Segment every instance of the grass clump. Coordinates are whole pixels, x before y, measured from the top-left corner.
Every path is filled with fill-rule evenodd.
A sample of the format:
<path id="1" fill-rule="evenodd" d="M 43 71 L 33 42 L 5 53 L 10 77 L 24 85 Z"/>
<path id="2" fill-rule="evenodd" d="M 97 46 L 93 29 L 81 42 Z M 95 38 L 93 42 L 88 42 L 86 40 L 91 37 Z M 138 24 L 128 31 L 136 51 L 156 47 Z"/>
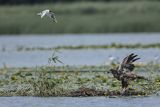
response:
<path id="1" fill-rule="evenodd" d="M 34 96 L 44 96 L 42 97 L 46 96 L 44 97 L 49 96 L 60 96 L 63 91 L 62 89 L 57 87 L 58 84 L 61 84 L 62 81 L 59 79 L 57 79 L 49 77 L 48 73 L 44 71 L 41 71 L 36 77 L 31 79 L 32 80 L 28 80 L 28 81 L 33 89 Z"/>

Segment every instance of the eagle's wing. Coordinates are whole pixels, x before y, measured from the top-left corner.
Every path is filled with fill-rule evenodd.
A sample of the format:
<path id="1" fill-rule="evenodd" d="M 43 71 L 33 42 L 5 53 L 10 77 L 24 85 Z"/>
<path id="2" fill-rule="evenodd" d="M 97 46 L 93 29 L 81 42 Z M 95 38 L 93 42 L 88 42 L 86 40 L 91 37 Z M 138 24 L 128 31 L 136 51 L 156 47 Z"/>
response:
<path id="1" fill-rule="evenodd" d="M 135 53 L 131 53 L 131 54 L 124 58 L 121 64 L 119 65 L 118 70 L 122 71 L 126 70 L 127 71 L 133 71 L 134 67 L 135 67 L 133 63 L 134 62 L 139 59 L 141 58 L 137 58 L 138 55 L 133 54 Z"/>

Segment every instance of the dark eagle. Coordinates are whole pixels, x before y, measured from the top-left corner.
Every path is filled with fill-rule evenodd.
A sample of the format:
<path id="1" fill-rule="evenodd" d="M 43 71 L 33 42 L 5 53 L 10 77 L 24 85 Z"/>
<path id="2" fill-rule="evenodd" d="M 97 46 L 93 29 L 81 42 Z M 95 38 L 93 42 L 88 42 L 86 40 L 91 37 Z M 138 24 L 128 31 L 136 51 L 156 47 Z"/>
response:
<path id="1" fill-rule="evenodd" d="M 146 79 L 145 77 L 137 75 L 138 74 L 133 73 L 133 71 L 135 67 L 136 66 L 132 63 L 134 62 L 139 59 L 141 58 L 137 58 L 138 55 L 133 54 L 135 53 L 131 53 L 131 54 L 124 58 L 121 64 L 117 67 L 115 68 L 117 69 L 112 69 L 110 70 L 112 73 L 114 77 L 115 78 L 120 81 L 121 81 L 122 87 L 122 92 L 126 92 L 125 91 L 127 88 L 129 84 L 130 79 L 131 80 L 140 79 Z"/>

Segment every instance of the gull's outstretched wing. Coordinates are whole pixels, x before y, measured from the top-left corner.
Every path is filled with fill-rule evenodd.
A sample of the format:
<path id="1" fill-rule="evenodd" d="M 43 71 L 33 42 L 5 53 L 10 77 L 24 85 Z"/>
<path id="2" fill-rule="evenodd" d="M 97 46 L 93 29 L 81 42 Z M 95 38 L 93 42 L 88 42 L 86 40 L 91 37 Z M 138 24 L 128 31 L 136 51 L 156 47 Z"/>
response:
<path id="1" fill-rule="evenodd" d="M 42 19 L 46 14 L 46 12 L 44 11 L 42 11 L 41 16 Z"/>
<path id="2" fill-rule="evenodd" d="M 46 15 L 54 20 L 54 22 L 58 23 L 57 22 L 57 20 L 54 13 L 51 11 L 47 14 Z"/>
<path id="3" fill-rule="evenodd" d="M 122 62 L 119 66 L 118 70 L 122 71 L 126 70 L 127 71 L 133 71 L 134 67 L 135 67 L 133 63 L 134 62 L 139 59 L 141 58 L 137 58 L 138 55 L 133 54 L 135 53 L 131 53 L 131 54 L 124 58 Z"/>

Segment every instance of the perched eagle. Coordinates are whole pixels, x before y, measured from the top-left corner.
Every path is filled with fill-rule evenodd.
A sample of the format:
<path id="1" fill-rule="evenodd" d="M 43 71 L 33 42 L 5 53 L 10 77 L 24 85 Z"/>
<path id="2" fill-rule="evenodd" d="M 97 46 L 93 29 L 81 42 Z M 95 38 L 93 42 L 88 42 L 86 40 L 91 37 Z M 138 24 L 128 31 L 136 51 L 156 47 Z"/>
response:
<path id="1" fill-rule="evenodd" d="M 129 84 L 130 79 L 131 80 L 140 79 L 146 79 L 145 77 L 141 76 L 138 75 L 132 72 L 134 70 L 135 66 L 133 63 L 134 62 L 139 59 L 141 58 L 137 58 L 138 55 L 133 54 L 135 53 L 131 53 L 131 54 L 124 58 L 122 62 L 116 69 L 112 69 L 110 70 L 112 73 L 114 77 L 115 78 L 120 81 L 121 81 L 122 87 L 122 92 L 126 92 L 125 91 L 127 88 Z"/>

